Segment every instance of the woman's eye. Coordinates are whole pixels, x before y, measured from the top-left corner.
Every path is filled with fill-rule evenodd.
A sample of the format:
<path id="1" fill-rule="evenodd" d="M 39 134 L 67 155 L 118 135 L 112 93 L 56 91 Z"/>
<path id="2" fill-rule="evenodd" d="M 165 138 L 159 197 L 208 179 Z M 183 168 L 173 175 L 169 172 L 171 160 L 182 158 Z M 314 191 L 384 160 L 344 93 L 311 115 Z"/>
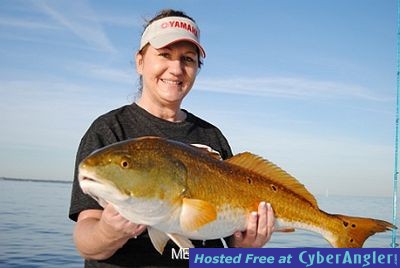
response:
<path id="1" fill-rule="evenodd" d="M 184 62 L 189 63 L 194 63 L 195 61 L 196 60 L 191 57 L 185 56 L 183 58 Z"/>
<path id="2" fill-rule="evenodd" d="M 160 53 L 159 56 L 166 58 L 170 58 L 170 55 L 167 53 Z"/>

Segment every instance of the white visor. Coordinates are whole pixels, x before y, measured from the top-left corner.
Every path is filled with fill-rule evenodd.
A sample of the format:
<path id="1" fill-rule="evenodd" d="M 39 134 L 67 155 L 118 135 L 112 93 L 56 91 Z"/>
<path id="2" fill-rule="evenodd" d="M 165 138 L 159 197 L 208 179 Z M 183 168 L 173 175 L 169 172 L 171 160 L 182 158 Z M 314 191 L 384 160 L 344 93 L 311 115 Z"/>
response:
<path id="1" fill-rule="evenodd" d="M 200 56 L 204 59 L 206 55 L 203 48 L 200 44 L 200 31 L 196 24 L 192 20 L 182 17 L 166 17 L 161 19 L 160 19 L 153 22 L 147 26 L 141 38 L 140 48 L 139 51 L 145 46 L 149 43 L 156 49 L 162 48 L 176 42 L 181 41 L 187 41 L 191 42 L 197 46 L 200 52 Z"/>

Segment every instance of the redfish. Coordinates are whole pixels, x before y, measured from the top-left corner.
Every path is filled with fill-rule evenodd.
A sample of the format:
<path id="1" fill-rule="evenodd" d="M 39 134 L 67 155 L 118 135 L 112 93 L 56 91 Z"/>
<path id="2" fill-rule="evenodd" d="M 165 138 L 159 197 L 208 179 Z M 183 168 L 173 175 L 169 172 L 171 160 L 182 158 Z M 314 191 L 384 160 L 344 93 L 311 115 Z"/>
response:
<path id="1" fill-rule="evenodd" d="M 376 219 L 329 214 L 319 209 L 316 199 L 299 181 L 274 164 L 260 157 L 247 152 L 238 154 L 227 160 L 220 160 L 212 154 L 193 146 L 171 140 L 155 137 L 142 137 L 113 144 L 96 151 L 82 161 L 79 166 L 79 180 L 82 190 L 98 201 L 101 206 L 111 202 L 122 216 L 135 223 L 147 225 L 150 238 L 155 247 L 161 254 L 169 238 L 182 248 L 194 247 L 189 239 L 203 240 L 220 238 L 232 235 L 236 230 L 245 231 L 248 214 L 257 210 L 258 204 L 262 201 L 270 203 L 274 211 L 277 228 L 286 229 L 300 228 L 321 234 L 333 247 L 343 247 L 347 248 L 362 247 L 366 239 L 375 233 L 390 230 L 397 227 L 388 222 Z"/>

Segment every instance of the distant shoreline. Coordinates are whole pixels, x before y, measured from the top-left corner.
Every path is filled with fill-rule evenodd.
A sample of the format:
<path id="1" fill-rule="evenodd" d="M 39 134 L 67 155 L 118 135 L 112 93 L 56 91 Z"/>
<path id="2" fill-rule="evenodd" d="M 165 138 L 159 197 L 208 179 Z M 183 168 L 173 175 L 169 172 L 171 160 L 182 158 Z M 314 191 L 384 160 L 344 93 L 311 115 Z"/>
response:
<path id="1" fill-rule="evenodd" d="M 0 180 L 11 181 L 28 182 L 33 182 L 50 183 L 54 183 L 71 184 L 72 182 L 73 181 L 59 180 L 52 180 L 36 179 L 32 179 L 16 178 L 0 177 Z"/>

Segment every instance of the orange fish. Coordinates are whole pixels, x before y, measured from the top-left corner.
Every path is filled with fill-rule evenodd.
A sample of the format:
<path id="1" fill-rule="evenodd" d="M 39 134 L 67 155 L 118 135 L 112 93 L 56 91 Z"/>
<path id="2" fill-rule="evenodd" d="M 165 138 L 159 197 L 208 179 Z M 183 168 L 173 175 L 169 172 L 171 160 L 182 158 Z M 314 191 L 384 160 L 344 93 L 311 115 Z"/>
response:
<path id="1" fill-rule="evenodd" d="M 334 247 L 343 247 L 347 248 L 362 247 L 366 239 L 377 232 L 383 232 L 397 227 L 388 222 L 375 219 L 330 214 L 320 210 L 314 197 L 306 188 L 293 177 L 274 164 L 248 152 L 238 154 L 227 160 L 222 161 L 212 154 L 193 146 L 174 141 L 156 137 L 142 137 L 121 142 L 108 146 L 95 152 L 82 161 L 79 166 L 79 180 L 82 190 L 93 197 L 103 206 L 109 203 L 113 204 L 120 214 L 135 223 L 147 225 L 149 235 L 155 247 L 161 254 L 169 238 L 182 248 L 194 247 L 189 239 L 205 240 L 222 238 L 231 235 L 238 230 L 245 231 L 248 214 L 257 210 L 259 202 L 265 201 L 271 204 L 276 218 L 276 225 L 281 229 L 292 229 L 299 228 L 319 233 Z"/>

